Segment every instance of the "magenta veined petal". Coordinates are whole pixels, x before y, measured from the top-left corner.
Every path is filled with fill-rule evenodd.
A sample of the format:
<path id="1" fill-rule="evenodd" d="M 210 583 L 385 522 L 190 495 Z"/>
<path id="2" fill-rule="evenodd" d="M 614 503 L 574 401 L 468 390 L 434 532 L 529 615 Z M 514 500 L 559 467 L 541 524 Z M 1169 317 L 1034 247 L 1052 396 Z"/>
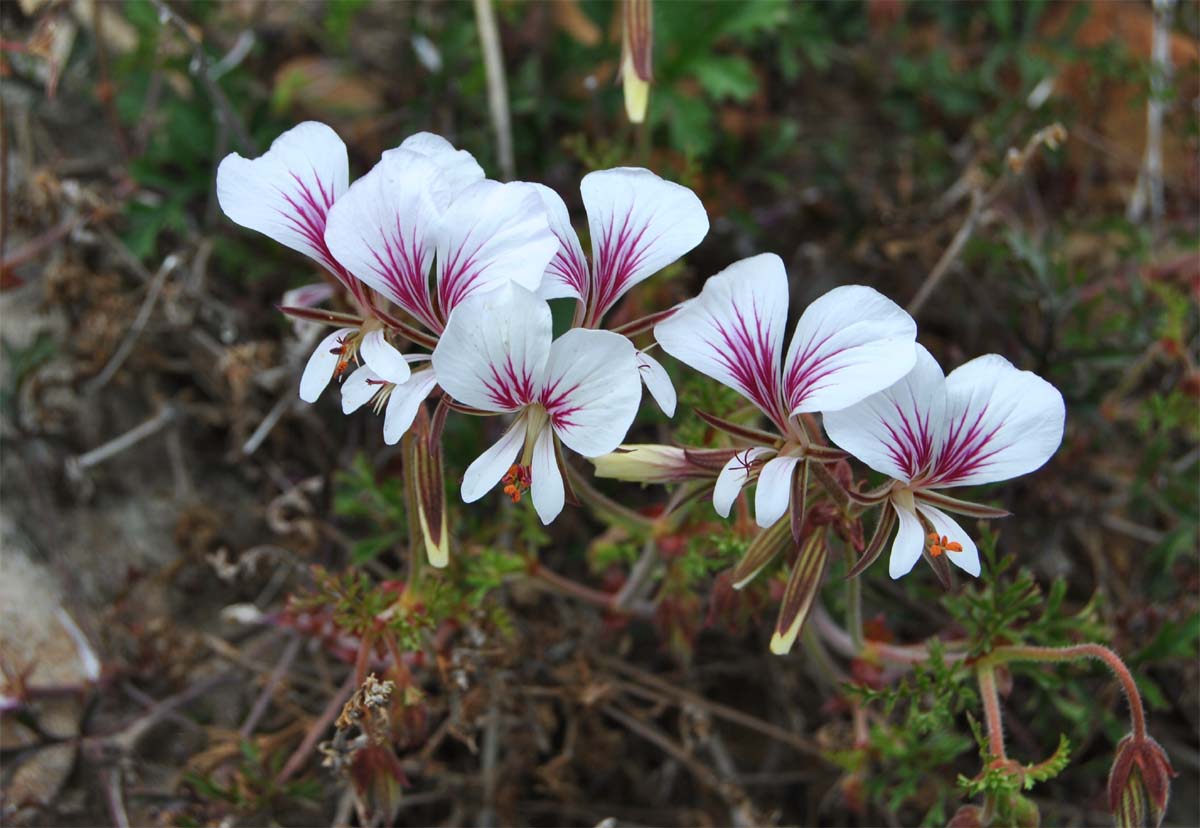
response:
<path id="1" fill-rule="evenodd" d="M 348 278 L 325 244 L 324 236 L 328 212 L 347 189 L 349 172 L 346 146 L 331 128 L 319 122 L 309 121 L 297 125 L 276 138 L 267 152 L 255 159 L 247 159 L 236 153 L 226 156 L 219 166 L 217 174 L 217 198 L 222 209 L 233 222 L 262 233 L 292 249 L 308 255 L 344 281 Z"/>
<path id="2" fill-rule="evenodd" d="M 437 276 L 439 308 L 446 317 L 458 304 L 472 294 L 489 291 L 510 282 L 532 291 L 537 289 L 547 267 L 559 245 L 558 239 L 551 231 L 542 200 L 536 189 L 524 182 L 502 183 L 486 180 L 472 185 L 456 197 L 440 220 L 437 232 Z"/>
<path id="3" fill-rule="evenodd" d="M 822 417 L 825 431 L 834 443 L 873 469 L 908 484 L 928 469 L 940 444 L 946 405 L 945 379 L 937 362 L 923 346 L 916 345 L 916 364 L 910 372 L 890 387 L 842 410 L 825 412 Z"/>
<path id="4" fill-rule="evenodd" d="M 442 388 L 459 402 L 483 410 L 497 412 L 515 411 L 536 399 L 541 389 L 551 348 L 552 328 L 551 312 L 546 302 L 519 285 L 507 284 L 495 290 L 469 296 L 452 312 L 431 359 Z"/>
<path id="5" fill-rule="evenodd" d="M 544 298 L 574 298 L 586 301 L 589 293 L 590 271 L 577 235 L 571 223 L 568 211 L 563 200 L 556 192 L 541 184 L 532 183 L 542 200 L 551 230 L 558 241 L 558 247 L 546 270 L 538 295 Z"/>
<path id="6" fill-rule="evenodd" d="M 761 254 L 736 263 L 708 279 L 698 296 L 684 303 L 676 314 L 655 326 L 655 337 L 666 352 L 690 367 L 740 392 L 756 405 L 782 430 L 787 430 L 780 389 L 780 362 L 788 302 L 787 278 L 782 260 L 776 254 Z"/>
<path id="7" fill-rule="evenodd" d="M 371 170 L 355 182 L 330 212 L 325 239 L 334 256 L 356 277 L 435 330 L 441 329 L 430 298 L 429 274 L 433 256 L 433 233 L 440 214 L 429 193 L 438 171 L 429 160 L 417 154 L 402 150 L 391 150 Z"/>
<path id="8" fill-rule="evenodd" d="M 641 400 L 641 379 L 633 345 L 627 338 L 613 332 L 575 328 L 564 333 L 551 347 L 539 400 L 545 408 L 554 431 L 566 446 L 586 457 L 596 457 L 614 450 L 624 439 L 634 419 Z"/>
<path id="9" fill-rule="evenodd" d="M 987 355 L 968 362 L 950 374 L 946 379 L 947 399 L 943 441 L 925 485 L 934 488 L 980 484 L 1010 479 L 1030 472 L 1042 466 L 1061 445 L 1065 420 L 1065 407 L 1061 394 L 1054 386 L 1035 374 L 1020 370 L 998 355 Z"/>
<path id="10" fill-rule="evenodd" d="M 589 173 L 581 182 L 581 191 L 587 213 L 592 242 L 593 281 L 591 300 L 591 319 L 597 322 L 627 290 L 673 262 L 694 248 L 708 232 L 709 221 L 702 203 L 690 189 L 663 179 L 646 169 L 623 167 Z"/>
<path id="11" fill-rule="evenodd" d="M 839 410 L 891 385 L 909 372 L 915 361 L 916 324 L 904 310 L 874 289 L 857 284 L 833 289 L 817 299 L 806 308 L 796 326 L 783 367 L 783 392 L 789 414 Z"/>

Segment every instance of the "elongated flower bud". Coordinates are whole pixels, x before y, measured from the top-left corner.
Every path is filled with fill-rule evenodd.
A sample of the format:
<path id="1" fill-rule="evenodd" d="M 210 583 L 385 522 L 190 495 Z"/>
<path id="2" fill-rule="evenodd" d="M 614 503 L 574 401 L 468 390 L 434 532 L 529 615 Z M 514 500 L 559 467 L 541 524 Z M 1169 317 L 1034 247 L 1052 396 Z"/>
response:
<path id="1" fill-rule="evenodd" d="M 648 104 L 649 90 L 652 74 L 653 26 L 652 0 L 626 0 L 623 10 L 623 50 L 621 71 L 627 115 L 632 123 L 640 123 L 644 121 Z"/>
<path id="2" fill-rule="evenodd" d="M 634 482 L 663 484 L 703 478 L 715 478 L 723 466 L 735 452 L 735 449 L 692 449 L 656 444 L 630 444 L 618 447 L 615 451 L 592 459 L 597 477 Z"/>
<path id="3" fill-rule="evenodd" d="M 1145 826 L 1160 826 L 1165 815 L 1169 798 L 1170 779 L 1176 774 L 1164 750 L 1153 738 L 1147 737 L 1138 738 L 1130 733 L 1118 745 L 1108 784 L 1109 803 L 1117 828 L 1141 828 Z"/>

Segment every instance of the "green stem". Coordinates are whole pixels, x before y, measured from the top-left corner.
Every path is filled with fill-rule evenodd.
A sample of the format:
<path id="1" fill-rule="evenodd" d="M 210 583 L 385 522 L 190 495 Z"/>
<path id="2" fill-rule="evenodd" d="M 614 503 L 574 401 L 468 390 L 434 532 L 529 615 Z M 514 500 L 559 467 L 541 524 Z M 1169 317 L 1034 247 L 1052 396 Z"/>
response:
<path id="1" fill-rule="evenodd" d="M 853 645 L 856 650 L 862 650 L 865 643 L 865 637 L 863 625 L 862 598 L 862 578 L 854 577 L 846 580 L 846 624 Z M 843 544 L 846 554 L 848 567 L 853 567 L 855 562 L 849 544 Z"/>
<path id="2" fill-rule="evenodd" d="M 1004 740 L 1002 719 L 999 699 L 995 676 L 995 669 L 993 664 L 981 662 L 976 666 L 976 673 L 985 712 L 989 744 L 989 752 L 994 759 L 1007 760 Z"/>
<path id="3" fill-rule="evenodd" d="M 1089 658 L 1100 660 L 1111 670 L 1120 682 L 1129 706 L 1132 731 L 1135 738 L 1142 739 L 1146 736 L 1145 714 L 1141 697 L 1131 673 L 1118 655 L 1110 648 L 1097 644 L 1083 644 L 1064 647 L 1043 647 L 1027 645 L 1016 645 L 996 647 L 979 664 L 995 665 L 1015 661 L 1023 661 L 1045 663 L 1058 663 Z"/>

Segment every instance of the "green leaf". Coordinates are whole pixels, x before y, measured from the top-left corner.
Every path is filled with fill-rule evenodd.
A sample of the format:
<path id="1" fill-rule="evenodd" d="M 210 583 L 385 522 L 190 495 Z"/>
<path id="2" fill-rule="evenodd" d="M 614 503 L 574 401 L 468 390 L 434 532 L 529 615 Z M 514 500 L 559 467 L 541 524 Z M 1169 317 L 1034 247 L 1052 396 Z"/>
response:
<path id="1" fill-rule="evenodd" d="M 739 56 L 714 56 L 696 62 L 693 67 L 693 73 L 704 90 L 713 98 L 718 101 L 731 99 L 738 102 L 744 102 L 753 96 L 759 84 L 752 65 L 746 58 Z"/>

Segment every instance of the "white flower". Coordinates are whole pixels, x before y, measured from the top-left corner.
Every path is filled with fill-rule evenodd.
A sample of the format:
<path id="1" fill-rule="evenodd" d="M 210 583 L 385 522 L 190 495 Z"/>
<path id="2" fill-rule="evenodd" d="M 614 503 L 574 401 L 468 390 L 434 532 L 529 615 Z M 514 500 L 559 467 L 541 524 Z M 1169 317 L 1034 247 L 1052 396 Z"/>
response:
<path id="1" fill-rule="evenodd" d="M 437 385 L 432 368 L 411 371 L 410 364 L 430 360 L 429 355 L 403 355 L 387 341 L 383 329 L 375 329 L 364 335 L 360 348 L 363 365 L 353 372 L 342 386 L 342 412 L 348 415 L 373 399 L 376 413 L 386 406 L 384 421 L 384 442 L 390 445 L 396 444 L 412 425 L 420 405 Z"/>
<path id="2" fill-rule="evenodd" d="M 824 414 L 824 426 L 831 440 L 872 468 L 896 480 L 889 499 L 900 527 L 891 550 L 889 572 L 894 579 L 909 572 L 928 544 L 935 556 L 946 552 L 950 561 L 975 577 L 981 572 L 977 547 L 967 533 L 942 510 L 985 516 L 985 510 L 939 493 L 940 489 L 1002 481 L 1028 473 L 1042 466 L 1061 445 L 1066 410 L 1061 394 L 1049 383 L 1031 372 L 1018 370 L 999 355 L 988 355 L 972 360 L 945 377 L 935 359 L 922 347 L 917 345 L 917 362 L 912 372 L 887 389 L 843 410 Z M 922 528 L 921 518 L 928 522 L 929 534 Z"/>
<path id="3" fill-rule="evenodd" d="M 465 298 L 512 282 L 536 290 L 559 242 L 551 231 L 541 199 L 532 185 L 521 182 L 503 184 L 483 178 L 483 171 L 468 153 L 456 150 L 442 138 L 424 132 L 408 139 L 398 148 L 384 153 L 378 165 L 353 185 L 331 211 L 325 238 L 331 251 L 358 278 L 379 292 L 435 333 L 442 332 L 451 313 Z M 363 353 L 366 372 L 342 389 L 344 410 L 353 410 L 374 396 L 378 405 L 387 402 L 384 431 L 386 443 L 395 443 L 411 425 L 421 402 L 438 386 L 436 369 L 430 367 L 410 374 L 406 359 L 393 349 L 391 355 L 377 349 L 374 358 Z M 430 268 L 436 258 L 434 287 L 430 285 Z"/>
<path id="4" fill-rule="evenodd" d="M 511 284 L 489 293 L 476 294 L 461 302 L 451 315 L 433 356 L 433 367 L 442 388 L 459 402 L 483 411 L 516 414 L 515 420 L 501 439 L 467 468 L 461 487 L 463 502 L 475 502 L 507 476 L 509 493 L 516 499 L 528 484 L 536 511 L 544 524 L 552 521 L 564 508 L 565 490 L 557 458 L 557 440 L 589 459 L 612 451 L 620 444 L 636 415 L 641 393 L 634 348 L 627 338 L 608 331 L 573 329 L 552 342 L 551 312 L 546 302 L 518 284 Z"/>
<path id="5" fill-rule="evenodd" d="M 797 323 L 785 359 L 781 362 L 789 297 L 787 277 L 782 260 L 774 254 L 763 254 L 740 261 L 707 280 L 700 294 L 655 328 L 655 338 L 669 355 L 737 391 L 756 405 L 778 429 L 783 447 L 753 447 L 733 457 L 720 474 L 714 490 L 714 508 L 725 517 L 756 464 L 768 455 L 777 455 L 759 468 L 755 505 L 756 520 L 763 528 L 772 525 L 788 510 L 793 472 L 803 456 L 805 434 L 794 418 L 803 413 L 833 411 L 849 406 L 894 383 L 911 369 L 915 360 L 916 323 L 900 307 L 873 289 L 859 285 L 834 288 L 807 307 Z"/>
<path id="6" fill-rule="evenodd" d="M 466 151 L 456 151 L 440 137 L 423 133 L 407 139 L 399 148 L 387 151 L 373 169 L 353 184 L 330 212 L 325 239 L 331 252 L 354 276 L 378 291 L 434 332 L 440 332 L 454 307 L 469 295 L 512 281 L 535 290 L 558 245 L 535 187 L 523 182 L 502 183 L 484 179 L 482 170 Z M 436 289 L 430 287 L 430 267 L 436 255 Z"/>
<path id="7" fill-rule="evenodd" d="M 665 180 L 647 169 L 622 167 L 590 173 L 581 181 L 581 192 L 587 214 L 592 245 L 592 265 L 585 257 L 562 198 L 547 187 L 537 185 L 559 244 L 538 293 L 545 298 L 573 297 L 580 303 L 583 327 L 598 327 L 605 314 L 628 290 L 691 251 L 708 233 L 709 221 L 702 203 L 691 189 Z M 674 389 L 663 367 L 646 354 L 639 354 L 640 373 L 654 399 L 669 417 L 673 415 L 676 401 Z"/>

